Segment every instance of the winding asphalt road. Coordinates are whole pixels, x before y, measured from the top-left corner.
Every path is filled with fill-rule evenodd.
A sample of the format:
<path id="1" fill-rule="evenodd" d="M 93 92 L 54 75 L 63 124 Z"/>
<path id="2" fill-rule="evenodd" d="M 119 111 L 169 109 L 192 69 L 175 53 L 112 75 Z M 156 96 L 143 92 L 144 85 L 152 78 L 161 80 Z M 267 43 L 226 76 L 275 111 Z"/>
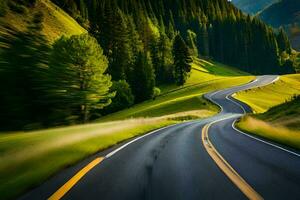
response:
<path id="1" fill-rule="evenodd" d="M 132 200 L 140 200 L 145 199 L 162 200 L 227 199 L 300 199 L 300 156 L 298 152 L 246 134 L 235 129 L 234 122 L 245 113 L 251 111 L 250 107 L 230 97 L 235 92 L 272 83 L 277 80 L 278 76 L 261 76 L 254 81 L 245 85 L 211 93 L 204 96 L 218 105 L 223 109 L 218 115 L 211 118 L 184 123 L 157 130 L 146 135 L 124 143 L 100 153 L 80 163 L 61 172 L 42 185 L 20 198 L 24 200 L 47 199 L 77 199 Z"/>

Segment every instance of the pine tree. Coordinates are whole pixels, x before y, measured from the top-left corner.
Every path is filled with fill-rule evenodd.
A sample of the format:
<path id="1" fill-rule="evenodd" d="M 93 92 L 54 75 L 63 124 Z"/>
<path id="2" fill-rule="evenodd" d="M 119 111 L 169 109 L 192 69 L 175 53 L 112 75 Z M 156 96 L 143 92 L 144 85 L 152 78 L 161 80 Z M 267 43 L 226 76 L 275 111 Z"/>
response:
<path id="1" fill-rule="evenodd" d="M 174 66 L 174 70 L 175 80 L 178 85 L 184 85 L 184 83 L 185 83 L 190 71 L 191 71 L 191 67 L 190 62 L 193 60 L 191 60 L 188 48 L 185 42 L 181 36 L 180 34 L 179 34 L 175 37 L 173 46 Z"/>
<path id="2" fill-rule="evenodd" d="M 100 43 L 104 50 L 104 54 L 108 57 L 109 63 L 108 73 L 112 75 L 113 80 L 119 80 L 127 78 L 126 71 L 132 60 L 132 52 L 130 52 L 129 35 L 124 14 L 113 2 L 109 2 L 104 8 L 103 19 L 99 24 L 100 30 L 100 35 L 97 37 Z"/>
<path id="3" fill-rule="evenodd" d="M 133 72 L 134 76 L 130 85 L 131 85 L 132 90 L 135 97 L 135 102 L 141 102 L 148 99 L 152 98 L 154 90 L 155 84 L 155 77 L 154 70 L 152 65 L 150 56 L 145 53 L 140 52 L 138 55 L 134 68 Z"/>
<path id="4" fill-rule="evenodd" d="M 292 51 L 291 47 L 290 42 L 286 33 L 282 27 L 279 30 L 279 32 L 276 39 L 277 39 L 278 47 L 280 51 L 280 53 L 284 51 L 285 51 L 289 54 L 291 54 L 291 49 Z"/>
<path id="5" fill-rule="evenodd" d="M 197 40 L 197 34 L 191 30 L 189 28 L 187 31 L 187 44 L 189 48 L 192 55 L 197 57 L 198 55 Z"/>
<path id="6" fill-rule="evenodd" d="M 109 90 L 112 84 L 110 75 L 105 74 L 108 64 L 107 60 L 103 53 L 102 49 L 94 38 L 86 34 L 76 36 L 72 36 L 69 38 L 63 37 L 55 42 L 51 56 L 51 60 L 49 69 L 49 73 L 51 78 L 51 88 L 49 96 L 49 100 L 53 105 L 53 114 L 56 115 L 60 114 L 65 117 L 57 120 L 60 122 L 66 118 L 74 117 L 81 122 L 87 122 L 89 118 L 90 114 L 93 109 L 101 109 L 110 104 L 112 95 Z"/>
<path id="7" fill-rule="evenodd" d="M 200 55 L 205 56 L 205 57 L 209 56 L 210 52 L 209 51 L 209 39 L 208 32 L 206 24 L 202 24 L 201 22 L 200 27 L 199 34 L 197 36 L 198 43 L 198 47 Z"/>

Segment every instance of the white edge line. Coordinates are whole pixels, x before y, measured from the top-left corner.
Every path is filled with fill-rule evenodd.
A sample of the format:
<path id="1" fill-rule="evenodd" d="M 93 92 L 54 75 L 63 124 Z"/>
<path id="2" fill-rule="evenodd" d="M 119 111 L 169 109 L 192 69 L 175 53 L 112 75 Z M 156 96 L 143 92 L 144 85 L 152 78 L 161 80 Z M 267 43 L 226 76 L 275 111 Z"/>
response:
<path id="1" fill-rule="evenodd" d="M 172 125 L 158 129 L 148 133 L 137 138 L 136 138 L 133 140 L 125 144 L 113 151 L 107 154 L 104 158 L 104 159 L 109 158 L 126 147 L 131 144 L 141 139 L 157 132 L 165 129 L 168 128 L 178 125 L 179 124 L 174 124 Z"/>
<path id="2" fill-rule="evenodd" d="M 227 99 L 229 100 L 240 107 L 243 111 L 244 115 L 245 114 L 247 113 L 243 106 L 239 103 L 229 98 L 231 97 L 235 94 L 237 93 L 236 91 L 235 93 L 227 95 L 226 98 Z M 262 87 L 268 86 L 269 85 L 279 80 L 280 78 L 280 76 L 277 76 L 276 79 L 275 79 L 269 83 L 262 85 L 250 88 L 251 89 Z M 254 83 L 258 81 L 258 79 L 257 79 L 254 81 L 249 83 L 249 84 Z M 240 92 L 245 90 L 242 90 L 238 92 Z M 233 97 L 236 101 L 238 99 L 236 99 Z"/>
<path id="3" fill-rule="evenodd" d="M 232 102 L 241 108 L 243 112 L 243 114 L 246 114 L 247 113 L 243 106 L 237 102 L 229 98 L 231 97 L 228 97 L 234 95 L 232 94 L 229 95 L 228 96 L 227 94 L 226 99 Z"/>
<path id="4" fill-rule="evenodd" d="M 294 152 L 286 149 L 277 145 L 271 143 L 258 138 L 243 132 L 239 130 L 235 127 L 235 122 L 236 124 L 237 118 L 232 124 L 232 128 L 236 131 L 242 134 L 255 140 L 259 141 L 263 143 L 279 149 L 294 155 L 300 157 L 300 154 Z M 246 114 L 245 110 L 242 105 L 237 102 L 234 101 L 229 98 L 230 95 L 227 95 L 226 98 L 227 99 L 233 102 L 237 105 L 238 105 L 243 109 L 244 113 L 245 114 Z M 251 88 L 251 89 L 255 88 L 262 87 L 269 85 L 279 80 L 280 78 L 280 76 L 279 76 L 271 82 L 267 84 L 264 85 Z M 211 125 L 218 122 L 232 118 L 233 117 L 228 117 L 226 118 L 225 118 L 212 122 Z M 216 104 L 223 110 L 223 107 L 213 100 L 211 98 L 210 100 Z M 257 81 L 257 79 L 254 81 L 250 83 L 253 83 Z M 232 95 L 235 93 L 231 94 Z"/>
<path id="5" fill-rule="evenodd" d="M 243 131 L 240 130 L 235 127 L 235 124 L 237 120 L 235 120 L 232 124 L 232 128 L 236 131 L 242 134 L 255 140 L 259 141 L 263 143 L 279 149 L 294 155 L 300 157 L 300 154 L 294 152 L 286 149 L 277 145 L 271 143 L 266 141 L 253 136 L 243 132 Z"/>

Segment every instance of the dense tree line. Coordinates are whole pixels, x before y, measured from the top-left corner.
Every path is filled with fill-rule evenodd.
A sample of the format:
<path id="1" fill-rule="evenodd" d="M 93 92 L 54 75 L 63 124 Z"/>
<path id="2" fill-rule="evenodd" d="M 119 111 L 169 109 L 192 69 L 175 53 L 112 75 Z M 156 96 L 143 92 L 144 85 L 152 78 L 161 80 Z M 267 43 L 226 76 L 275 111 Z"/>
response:
<path id="1" fill-rule="evenodd" d="M 155 1 L 147 0 L 64 0 L 57 3 L 64 6 L 69 13 L 80 13 L 80 10 L 86 10 L 90 26 L 91 33 L 94 34 L 103 47 L 108 58 L 112 60 L 109 67 L 112 73 L 113 78 L 117 79 L 122 78 L 127 80 L 128 76 L 130 63 L 133 63 L 139 50 L 150 52 L 157 83 L 174 80 L 170 68 L 173 62 L 171 53 L 172 49 L 172 42 L 177 32 L 180 32 L 190 49 L 191 54 L 212 58 L 221 62 L 235 66 L 243 70 L 257 74 L 274 73 L 285 73 L 293 71 L 293 68 L 285 67 L 280 61 L 280 51 L 285 51 L 290 54 L 290 49 L 289 45 L 282 45 L 282 43 L 288 44 L 287 38 L 281 36 L 281 32 L 275 33 L 273 29 L 264 24 L 260 19 L 243 14 L 243 13 L 226 0 L 159 0 Z M 65 6 L 69 4 L 75 6 Z M 72 10 L 76 7 L 79 9 Z M 116 77 L 113 73 L 117 73 Z"/>

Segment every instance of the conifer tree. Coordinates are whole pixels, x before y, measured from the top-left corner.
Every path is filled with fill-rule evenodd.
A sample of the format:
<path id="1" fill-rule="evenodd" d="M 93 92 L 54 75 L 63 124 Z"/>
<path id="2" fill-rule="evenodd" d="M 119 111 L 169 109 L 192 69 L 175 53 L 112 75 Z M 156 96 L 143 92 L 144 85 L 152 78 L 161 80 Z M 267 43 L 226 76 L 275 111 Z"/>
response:
<path id="1" fill-rule="evenodd" d="M 75 119 L 81 122 L 87 122 L 93 109 L 101 109 L 110 104 L 112 95 L 109 90 L 112 84 L 110 75 L 105 74 L 108 64 L 107 58 L 103 55 L 103 51 L 95 39 L 87 34 L 76 36 L 72 36 L 68 38 L 64 36 L 57 40 L 53 46 L 50 63 L 49 72 L 51 79 L 50 83 L 51 87 L 49 96 L 49 100 L 53 105 L 53 115 L 60 115 L 57 121 L 60 122 L 66 119 Z"/>
<path id="2" fill-rule="evenodd" d="M 185 42 L 179 33 L 177 35 L 174 40 L 173 48 L 174 64 L 174 74 L 177 85 L 184 85 L 184 83 L 185 83 L 190 71 L 191 71 L 191 67 L 190 62 L 192 61 L 190 56 L 188 48 Z"/>
<path id="3" fill-rule="evenodd" d="M 135 102 L 141 102 L 146 100 L 152 98 L 154 90 L 155 84 L 155 75 L 150 56 L 146 53 L 140 52 L 138 55 L 134 68 L 133 72 L 134 76 L 132 80 L 131 85 L 132 90 L 135 97 Z"/>
<path id="4" fill-rule="evenodd" d="M 280 53 L 284 51 L 285 51 L 289 54 L 291 54 L 291 47 L 290 42 L 286 33 L 282 27 L 279 30 L 279 32 L 276 39 L 277 39 L 278 47 L 280 51 Z"/>

